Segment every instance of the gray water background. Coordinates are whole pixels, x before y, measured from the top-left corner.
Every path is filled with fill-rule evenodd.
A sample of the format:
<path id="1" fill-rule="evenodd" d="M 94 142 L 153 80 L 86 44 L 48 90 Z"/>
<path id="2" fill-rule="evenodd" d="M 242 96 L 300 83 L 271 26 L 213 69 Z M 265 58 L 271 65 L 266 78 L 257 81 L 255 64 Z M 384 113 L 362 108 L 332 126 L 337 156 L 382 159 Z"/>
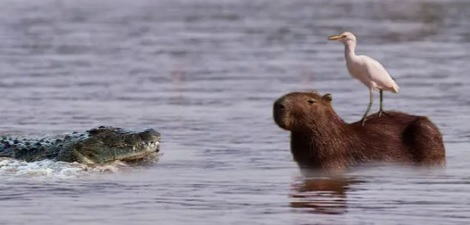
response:
<path id="1" fill-rule="evenodd" d="M 0 5 L 0 129 L 2 134 L 25 136 L 55 135 L 75 130 L 82 131 L 98 125 L 110 125 L 129 128 L 154 128 L 162 133 L 162 158 L 154 165 L 136 168 L 110 164 L 104 172 L 85 169 L 78 165 L 48 161 L 28 163 L 3 159 L 0 163 L 0 224 L 305 224 L 470 224 L 470 132 L 470 73 L 470 0 L 386 0 L 382 1 L 234 0 L 138 0 L 134 1 L 112 0 L 1 0 Z M 335 110 L 347 121 L 352 122 L 360 118 L 368 103 L 368 90 L 349 76 L 345 68 L 341 43 L 327 42 L 326 37 L 347 30 L 358 35 L 358 53 L 370 55 L 382 62 L 400 85 L 400 94 L 385 94 L 385 108 L 429 116 L 444 133 L 448 166 L 443 172 L 388 166 L 362 169 L 346 174 L 343 179 L 305 181 L 301 176 L 289 152 L 289 135 L 272 122 L 272 102 L 289 91 L 316 89 L 323 93 L 332 92 Z"/>

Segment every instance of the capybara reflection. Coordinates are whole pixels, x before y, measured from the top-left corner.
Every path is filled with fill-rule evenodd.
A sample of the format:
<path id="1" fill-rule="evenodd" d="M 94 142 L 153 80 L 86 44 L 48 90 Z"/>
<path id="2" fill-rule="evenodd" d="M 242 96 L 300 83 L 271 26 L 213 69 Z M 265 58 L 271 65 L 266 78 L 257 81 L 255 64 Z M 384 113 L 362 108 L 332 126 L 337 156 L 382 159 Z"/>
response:
<path id="1" fill-rule="evenodd" d="M 362 126 L 360 122 L 346 123 L 337 115 L 331 104 L 332 96 L 328 94 L 322 96 L 315 92 L 295 92 L 284 95 L 275 102 L 273 108 L 274 120 L 278 126 L 291 132 L 291 151 L 295 160 L 301 168 L 310 169 L 319 169 L 325 172 L 339 172 L 349 167 L 372 162 L 392 162 L 405 163 L 413 165 L 445 166 L 445 151 L 442 136 L 437 127 L 426 117 L 408 114 L 401 112 L 388 111 L 380 117 L 375 114 L 368 116 L 366 125 Z"/>

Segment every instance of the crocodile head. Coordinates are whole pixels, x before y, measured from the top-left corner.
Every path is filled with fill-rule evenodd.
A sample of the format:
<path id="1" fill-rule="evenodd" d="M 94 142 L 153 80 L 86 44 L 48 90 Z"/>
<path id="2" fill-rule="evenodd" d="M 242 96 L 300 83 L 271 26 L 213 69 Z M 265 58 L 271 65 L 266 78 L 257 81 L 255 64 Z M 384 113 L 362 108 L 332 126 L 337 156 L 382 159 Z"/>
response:
<path id="1" fill-rule="evenodd" d="M 159 150 L 160 140 L 160 134 L 152 129 L 148 129 L 136 132 L 112 127 L 105 127 L 101 126 L 90 130 L 86 133 L 78 136 L 67 136 L 62 140 L 61 148 L 56 160 L 71 162 L 74 161 L 87 164 L 101 164 L 117 160 L 126 161 L 139 161 L 156 155 Z"/>

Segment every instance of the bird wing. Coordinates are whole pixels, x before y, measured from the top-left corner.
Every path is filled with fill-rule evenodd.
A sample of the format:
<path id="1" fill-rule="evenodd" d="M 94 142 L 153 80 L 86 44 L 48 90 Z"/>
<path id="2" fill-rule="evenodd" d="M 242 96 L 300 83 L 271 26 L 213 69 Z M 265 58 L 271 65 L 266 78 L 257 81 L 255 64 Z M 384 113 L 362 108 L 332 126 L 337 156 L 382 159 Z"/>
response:
<path id="1" fill-rule="evenodd" d="M 386 70 L 381 63 L 370 57 L 366 56 L 361 56 L 361 57 L 370 80 L 376 83 L 378 89 L 384 90 L 388 90 L 397 93 L 399 89 L 398 85 L 394 81 L 391 76 Z"/>

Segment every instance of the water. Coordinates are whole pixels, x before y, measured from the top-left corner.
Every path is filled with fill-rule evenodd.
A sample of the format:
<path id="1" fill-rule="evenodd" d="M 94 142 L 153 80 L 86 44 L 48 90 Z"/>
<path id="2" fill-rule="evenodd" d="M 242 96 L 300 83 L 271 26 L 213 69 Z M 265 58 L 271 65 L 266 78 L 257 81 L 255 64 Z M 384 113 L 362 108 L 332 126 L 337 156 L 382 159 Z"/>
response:
<path id="1" fill-rule="evenodd" d="M 387 1 L 227 0 L 147 0 L 125 1 L 106 0 L 54 1 L 5 0 L 0 2 L 0 74 L 1 134 L 26 136 L 52 135 L 104 125 L 132 128 L 154 128 L 162 133 L 162 158 L 155 165 L 135 167 L 117 163 L 91 169 L 82 165 L 47 161 L 28 163 L 7 159 L 0 160 L 0 224 L 296 224 L 468 224 L 470 220 L 469 130 L 470 120 L 469 94 L 470 2 L 465 0 L 441 1 L 433 0 Z M 399 95 L 385 94 L 385 107 L 428 116 L 438 125 L 444 135 L 448 166 L 443 172 L 386 166 L 355 170 L 337 179 L 303 180 L 289 152 L 289 134 L 272 123 L 272 101 L 289 91 L 316 89 L 333 94 L 335 110 L 348 122 L 360 119 L 368 101 L 368 91 L 359 82 L 351 79 L 345 69 L 341 44 L 326 41 L 327 36 L 345 30 L 358 34 L 358 52 L 379 59 L 396 79 L 401 88 Z"/>

